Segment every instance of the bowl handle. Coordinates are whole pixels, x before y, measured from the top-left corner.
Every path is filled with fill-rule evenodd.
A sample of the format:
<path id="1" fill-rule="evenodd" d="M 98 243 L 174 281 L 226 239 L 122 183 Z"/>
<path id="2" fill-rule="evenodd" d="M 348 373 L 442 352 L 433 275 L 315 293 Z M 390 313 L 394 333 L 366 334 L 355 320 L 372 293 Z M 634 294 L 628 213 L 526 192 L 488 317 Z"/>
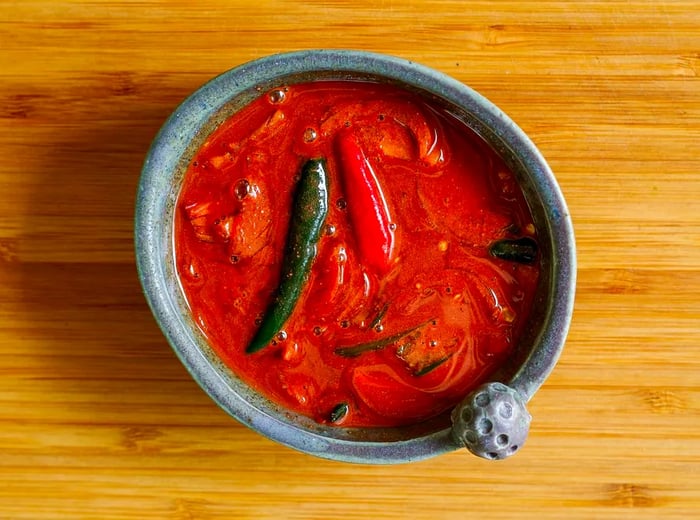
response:
<path id="1" fill-rule="evenodd" d="M 517 452 L 525 442 L 529 431 L 531 416 L 525 407 L 525 400 L 518 391 L 500 382 L 491 382 L 482 385 L 469 394 L 452 412 L 452 439 L 457 445 L 466 447 L 471 453 L 486 459 L 497 460 L 506 458 Z"/>

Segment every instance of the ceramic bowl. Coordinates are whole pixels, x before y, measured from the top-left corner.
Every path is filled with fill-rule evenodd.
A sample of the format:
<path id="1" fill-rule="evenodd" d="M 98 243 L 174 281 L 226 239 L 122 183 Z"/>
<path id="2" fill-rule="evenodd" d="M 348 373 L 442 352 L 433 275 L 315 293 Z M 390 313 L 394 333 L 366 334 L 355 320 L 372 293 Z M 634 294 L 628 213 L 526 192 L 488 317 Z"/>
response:
<path id="1" fill-rule="evenodd" d="M 519 449 L 528 433 L 530 418 L 525 406 L 554 367 L 563 348 L 572 313 L 575 284 L 575 244 L 569 212 L 553 174 L 534 144 L 499 108 L 462 83 L 430 68 L 396 57 L 356 51 L 314 50 L 269 56 L 237 67 L 206 83 L 179 106 L 160 129 L 146 157 L 138 190 L 135 221 L 135 243 L 138 272 L 148 303 L 167 340 L 194 378 L 219 406 L 246 426 L 280 443 L 315 456 L 342 461 L 369 463 L 395 463 L 416 461 L 464 447 L 485 458 L 503 459 Z M 451 412 L 426 422 L 401 428 L 343 428 L 324 426 L 284 409 L 252 390 L 220 361 L 190 317 L 176 274 L 172 244 L 174 209 L 187 165 L 208 134 L 231 114 L 271 88 L 318 79 L 351 79 L 387 82 L 412 90 L 449 109 L 486 140 L 502 157 L 519 180 L 534 217 L 541 253 L 542 269 L 533 316 L 509 363 L 492 376 L 492 381 L 471 393 Z"/>

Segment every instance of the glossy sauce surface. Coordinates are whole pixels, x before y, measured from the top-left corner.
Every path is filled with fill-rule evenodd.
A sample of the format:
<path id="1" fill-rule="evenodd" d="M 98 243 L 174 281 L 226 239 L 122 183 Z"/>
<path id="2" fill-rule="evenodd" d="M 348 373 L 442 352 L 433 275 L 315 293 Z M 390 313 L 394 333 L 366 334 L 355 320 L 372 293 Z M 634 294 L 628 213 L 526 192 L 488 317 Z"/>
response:
<path id="1" fill-rule="evenodd" d="M 178 204 L 175 226 L 176 263 L 185 295 L 197 322 L 225 363 L 257 390 L 284 406 L 321 422 L 349 426 L 395 426 L 429 419 L 454 405 L 472 388 L 484 381 L 511 353 L 530 312 L 539 273 L 538 261 L 517 262 L 496 258 L 489 251 L 499 239 L 536 241 L 532 219 L 516 180 L 497 155 L 471 129 L 417 95 L 390 86 L 358 82 L 318 82 L 288 86 L 266 93 L 216 129 L 197 153 L 187 171 Z M 280 282 L 295 192 L 303 164 L 314 158 L 324 158 L 328 177 L 329 207 L 310 272 L 291 315 L 272 342 L 257 353 L 245 353 L 275 295 Z"/>

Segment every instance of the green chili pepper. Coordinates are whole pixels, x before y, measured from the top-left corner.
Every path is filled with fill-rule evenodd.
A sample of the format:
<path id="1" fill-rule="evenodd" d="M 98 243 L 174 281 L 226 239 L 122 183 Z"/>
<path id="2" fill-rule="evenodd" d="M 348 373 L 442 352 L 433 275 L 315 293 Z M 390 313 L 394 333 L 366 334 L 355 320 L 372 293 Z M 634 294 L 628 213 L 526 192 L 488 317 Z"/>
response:
<path id="1" fill-rule="evenodd" d="M 369 326 L 372 329 L 379 325 L 384 317 L 388 309 L 389 305 L 387 301 L 380 309 L 371 322 Z"/>
<path id="2" fill-rule="evenodd" d="M 532 264 L 536 258 L 537 252 L 537 244 L 533 238 L 526 237 L 515 239 L 505 239 L 494 242 L 490 247 L 489 251 L 492 256 L 504 260 L 525 264 Z"/>
<path id="3" fill-rule="evenodd" d="M 253 353 L 262 349 L 277 335 L 292 312 L 300 296 L 306 282 L 316 254 L 316 245 L 328 211 L 328 178 L 325 158 L 309 159 L 303 166 L 294 198 L 293 208 L 283 262 L 281 281 L 274 298 L 267 311 L 257 332 L 246 349 L 246 353 Z"/>
<path id="4" fill-rule="evenodd" d="M 429 373 L 435 369 L 440 366 L 451 358 L 453 354 L 449 354 L 444 357 L 432 362 L 417 370 L 412 374 L 416 377 L 420 377 L 425 375 Z"/>
<path id="5" fill-rule="evenodd" d="M 352 346 L 335 348 L 334 353 L 343 357 L 347 357 L 349 358 L 356 357 L 366 352 L 380 350 L 394 343 L 429 323 L 432 319 L 401 332 L 372 341 L 365 343 Z"/>
<path id="6" fill-rule="evenodd" d="M 349 411 L 349 405 L 345 402 L 341 402 L 335 406 L 331 412 L 329 417 L 331 423 L 337 423 L 345 418 Z"/>

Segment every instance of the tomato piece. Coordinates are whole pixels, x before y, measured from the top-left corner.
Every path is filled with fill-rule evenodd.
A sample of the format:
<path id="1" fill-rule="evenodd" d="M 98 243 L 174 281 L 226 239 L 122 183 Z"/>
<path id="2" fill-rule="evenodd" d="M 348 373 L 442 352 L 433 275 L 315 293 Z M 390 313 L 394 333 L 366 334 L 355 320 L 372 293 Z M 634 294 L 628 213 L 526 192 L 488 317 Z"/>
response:
<path id="1" fill-rule="evenodd" d="M 232 221 L 225 221 L 227 225 L 223 228 L 227 233 L 229 244 L 229 253 L 231 261 L 235 263 L 243 259 L 250 258 L 263 249 L 270 239 L 272 224 L 272 215 L 269 198 L 266 189 L 258 184 L 250 184 L 247 195 L 242 199 L 240 212 L 233 217 Z"/>
<path id="2" fill-rule="evenodd" d="M 387 365 L 357 366 L 353 371 L 351 381 L 353 389 L 358 398 L 371 410 L 380 415 L 398 420 L 412 420 L 419 417 L 428 417 L 443 411 L 436 407 L 436 397 L 420 390 L 408 384 L 402 380 Z"/>

